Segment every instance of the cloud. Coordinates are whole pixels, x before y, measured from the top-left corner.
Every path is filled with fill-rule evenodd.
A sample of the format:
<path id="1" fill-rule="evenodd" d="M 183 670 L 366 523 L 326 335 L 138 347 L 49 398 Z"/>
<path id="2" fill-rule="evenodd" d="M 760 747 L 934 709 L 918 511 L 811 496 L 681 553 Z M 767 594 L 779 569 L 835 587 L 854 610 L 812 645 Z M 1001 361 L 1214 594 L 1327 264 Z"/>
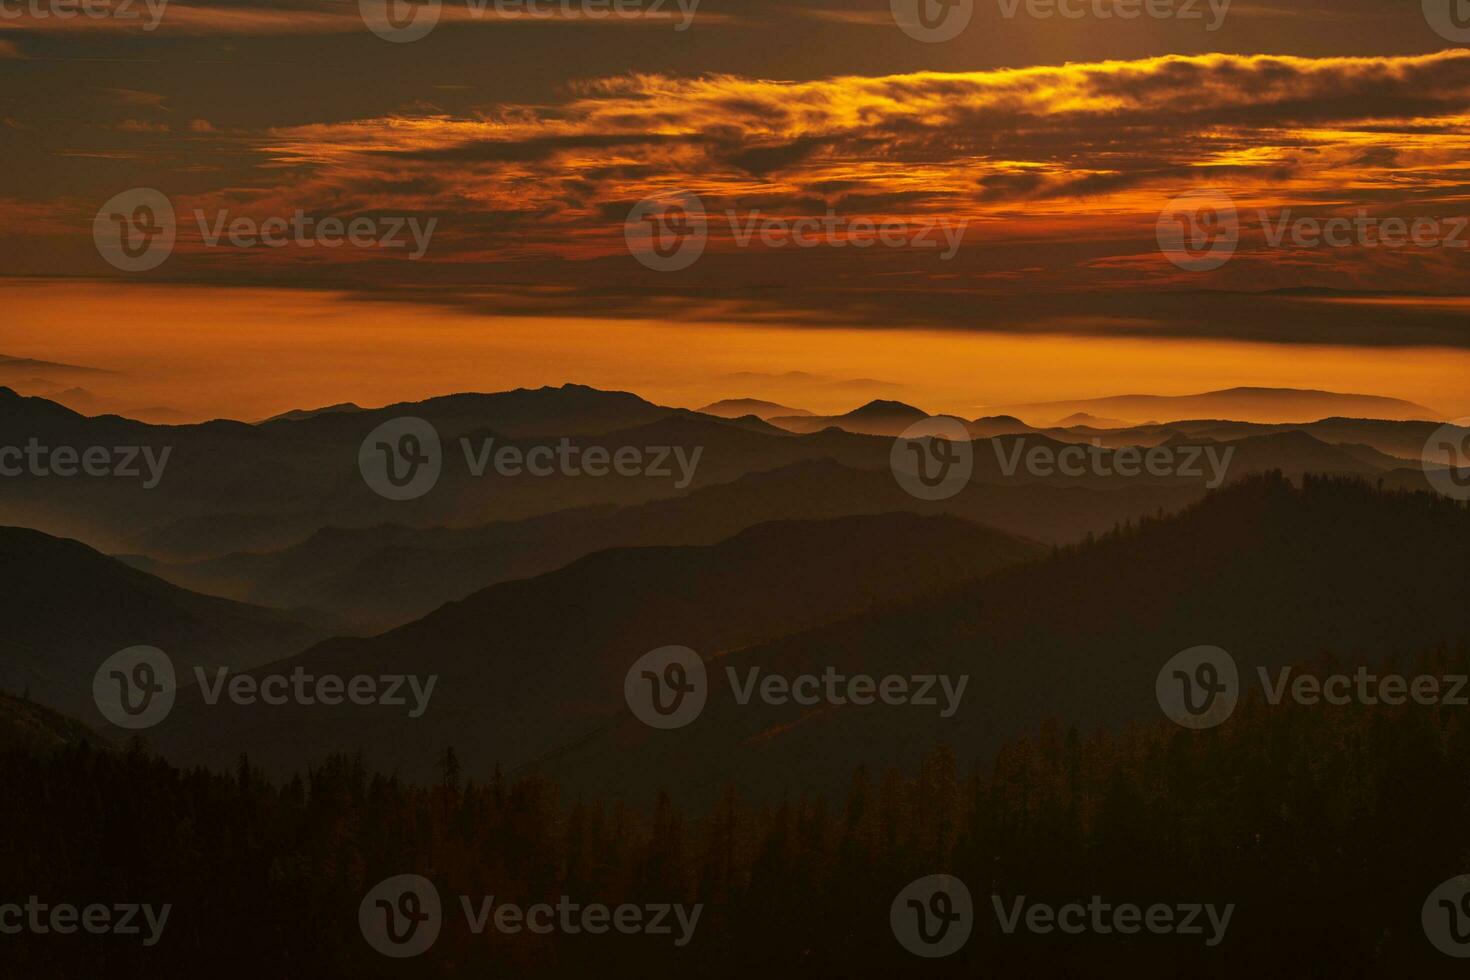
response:
<path id="1" fill-rule="evenodd" d="M 1453 169 L 1466 155 L 1470 52 L 1455 51 L 1419 57 L 1321 59 L 1211 55 L 947 74 L 935 72 L 788 82 L 719 75 L 692 78 L 634 74 L 577 83 L 564 101 L 551 105 L 494 105 L 468 116 L 414 114 L 276 130 L 259 144 L 275 166 L 304 170 L 341 195 L 364 179 L 432 173 L 439 178 L 440 206 L 482 205 L 496 212 L 523 210 L 577 220 L 672 185 L 725 201 L 757 199 L 803 206 L 853 196 L 986 220 L 1001 206 L 1022 202 L 1045 213 L 1075 213 L 1077 202 L 1105 211 L 1161 204 L 1159 195 L 1208 182 L 1244 192 L 1316 200 L 1329 193 L 1451 189 L 1463 180 Z"/>
<path id="2" fill-rule="evenodd" d="M 1136 311 L 1123 308 L 1104 321 L 996 316 L 997 297 L 1210 287 L 1238 291 L 1303 286 L 1442 292 L 1464 281 L 1470 249 L 1269 249 L 1254 214 L 1352 215 L 1358 208 L 1409 217 L 1470 214 L 1470 51 L 1406 57 L 1318 58 L 1208 54 L 950 73 L 931 72 L 786 81 L 735 75 L 632 74 L 578 81 L 544 102 L 491 104 L 455 112 L 419 105 L 389 115 L 246 132 L 190 132 L 200 152 L 254 153 L 248 181 L 233 172 L 212 189 L 194 181 L 175 209 L 266 218 L 295 212 L 343 217 L 395 214 L 439 219 L 432 250 L 412 265 L 352 249 L 236 254 L 203 248 L 195 231 L 183 226 L 172 268 L 178 275 L 255 276 L 277 281 L 356 283 L 369 290 L 402 289 L 433 300 L 506 311 L 690 315 L 697 308 L 757 319 L 784 314 L 813 322 L 929 323 L 1026 331 L 1039 323 L 1138 323 Z M 917 249 L 739 248 L 726 215 L 808 218 L 828 213 L 922 225 L 943 221 L 962 227 L 963 248 L 947 263 Z M 1202 276 L 1173 267 L 1159 252 L 1155 223 L 1169 198 L 1200 187 L 1226 190 L 1251 222 L 1236 258 L 1224 269 Z M 627 254 L 623 223 L 635 201 L 675 187 L 697 194 L 710 214 L 706 256 L 685 276 L 661 276 L 638 267 Z M 132 105 L 158 104 L 134 92 Z M 1216 316 L 1207 329 L 1232 329 Z"/>
<path id="3" fill-rule="evenodd" d="M 48 12 L 42 17 L 34 14 L 30 5 L 21 6 L 16 17 L 0 20 L 0 29 L 50 34 L 80 31 L 129 33 L 141 31 L 188 36 L 298 36 L 366 33 L 367 29 L 356 0 L 271 0 L 249 4 L 198 4 L 175 0 L 91 0 L 90 8 L 116 12 L 97 16 L 61 16 Z M 675 3 L 654 5 L 651 0 L 641 9 L 616 8 L 617 13 L 598 6 L 595 13 L 583 13 L 575 4 L 543 3 L 541 13 L 526 12 L 526 2 L 505 4 L 503 10 L 492 0 L 443 0 L 437 24 L 444 28 L 479 25 L 489 27 L 651 27 L 667 29 L 685 20 Z M 701 26 L 740 23 L 736 15 L 694 12 Z"/>

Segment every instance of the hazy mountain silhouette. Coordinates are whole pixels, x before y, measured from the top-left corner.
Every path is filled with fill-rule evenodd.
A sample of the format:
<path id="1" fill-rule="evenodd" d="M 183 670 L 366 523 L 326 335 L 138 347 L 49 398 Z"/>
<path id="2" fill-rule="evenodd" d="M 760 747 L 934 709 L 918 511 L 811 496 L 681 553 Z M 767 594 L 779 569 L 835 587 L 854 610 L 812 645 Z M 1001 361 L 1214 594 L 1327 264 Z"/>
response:
<path id="1" fill-rule="evenodd" d="M 543 574 L 591 552 L 613 547 L 714 544 L 754 524 L 780 520 L 809 520 L 897 512 L 953 515 L 1047 544 L 1069 543 L 1128 520 L 1180 508 L 1204 494 L 1201 487 L 1130 486 L 1104 490 L 1078 487 L 970 485 L 951 499 L 926 503 L 906 493 L 887 470 L 854 469 L 830 460 L 810 460 L 702 488 L 682 496 L 622 508 L 592 507 L 475 528 L 453 529 L 385 525 L 356 529 L 328 527 L 295 546 L 271 553 L 242 553 L 192 563 L 166 564 L 131 555 L 129 563 L 187 588 L 269 606 L 307 605 L 330 612 L 368 632 L 394 627 L 495 582 Z"/>
<path id="2" fill-rule="evenodd" d="M 1067 444 L 1036 433 L 974 442 L 972 483 L 953 498 L 929 504 L 903 491 L 886 467 L 890 441 L 829 430 L 809 436 L 772 438 L 740 430 L 712 430 L 710 422 L 676 416 L 645 428 L 646 441 L 719 447 L 718 464 L 708 469 L 729 482 L 702 481 L 686 494 L 618 508 L 600 505 L 465 528 L 413 528 L 397 522 L 358 528 L 327 527 L 286 548 L 175 564 L 129 556 L 129 563 L 187 588 L 272 607 L 306 605 L 324 610 L 368 633 L 394 627 L 496 582 L 543 573 L 604 548 L 650 544 L 710 544 L 758 522 L 903 511 L 952 514 L 1048 544 L 1070 543 L 1126 520 L 1178 509 L 1202 496 L 1207 483 L 1278 469 L 1296 477 L 1306 472 L 1385 477 L 1402 463 L 1367 446 L 1332 446 L 1296 429 L 1271 430 L 1226 444 L 1172 432 L 1164 440 L 1194 472 L 1116 476 L 1114 450 L 1097 449 L 1095 466 L 1080 476 L 1030 471 L 1018 461 L 1037 448 L 1059 453 Z M 1423 488 L 1422 475 L 1407 469 L 1391 485 Z M 783 457 L 798 461 L 774 470 L 748 472 Z M 804 457 L 825 450 L 841 460 L 810 461 Z M 1207 451 L 1229 467 L 1217 471 L 1207 462 Z"/>
<path id="3" fill-rule="evenodd" d="M 1396 420 L 1437 420 L 1442 416 L 1432 409 L 1403 400 L 1378 396 L 1299 389 L 1238 387 L 1188 396 L 1130 395 L 1001 406 L 1002 410 L 1026 418 L 1051 419 L 1078 412 L 1139 422 L 1151 419 L 1214 418 L 1266 423 L 1309 422 L 1335 416 Z"/>
<path id="4" fill-rule="evenodd" d="M 639 655 L 664 644 L 697 644 L 705 649 L 734 649 L 847 616 L 872 606 L 931 593 L 1042 553 L 1038 546 L 958 519 L 900 514 L 758 525 L 714 546 L 620 549 L 600 552 L 546 576 L 494 586 L 375 639 L 332 639 L 270 669 L 314 672 L 438 674 L 431 709 L 415 720 L 402 709 L 287 705 L 268 709 L 203 704 L 183 694 L 166 723 L 151 734 L 158 748 L 175 759 L 228 765 L 242 751 L 271 771 L 286 772 L 327 751 L 363 749 L 376 765 L 424 777 L 433 763 L 433 746 L 454 745 L 464 762 L 487 774 L 497 762 L 516 767 L 596 730 L 623 706 L 623 677 Z"/>
<path id="5" fill-rule="evenodd" d="M 840 792 L 843 763 L 863 757 L 872 770 L 909 766 L 936 745 L 961 746 L 983 758 L 1006 738 L 1032 730 L 1046 718 L 1060 718 L 1082 730 L 1162 717 L 1154 695 L 1156 674 L 1173 654 L 1197 645 L 1221 646 L 1237 660 L 1244 683 L 1259 687 L 1254 668 L 1306 664 L 1328 654 L 1347 667 L 1375 664 L 1470 638 L 1470 628 L 1452 614 L 1470 599 L 1462 558 L 1470 547 L 1470 508 L 1427 494 L 1388 494 L 1351 480 L 1310 479 L 1302 489 L 1269 474 L 1222 490 L 1185 512 L 1060 554 L 1050 560 L 1001 570 L 986 579 L 896 611 L 880 611 L 742 651 L 703 650 L 710 667 L 711 695 L 698 721 L 666 738 L 628 716 L 603 733 L 547 758 L 544 770 L 580 790 L 615 795 L 667 786 L 709 798 L 728 780 L 756 795 L 812 788 Z M 971 677 L 960 710 L 952 719 L 916 706 L 821 707 L 734 705 L 723 668 L 797 674 L 822 672 L 829 664 L 846 673 L 890 674 L 941 673 Z"/>
<path id="6" fill-rule="evenodd" d="M 832 427 L 859 434 L 887 436 L 899 435 L 914 424 L 929 417 L 925 411 L 901 402 L 880 399 L 871 401 L 848 413 L 838 416 L 792 416 L 771 418 L 772 423 L 794 432 L 809 433 Z"/>
<path id="7" fill-rule="evenodd" d="M 361 407 L 350 401 L 315 409 L 297 409 L 278 414 L 263 420 L 261 424 L 280 421 L 300 421 L 325 414 L 352 413 L 364 411 Z"/>
<path id="8" fill-rule="evenodd" d="M 94 447 L 141 446 L 169 458 L 161 482 L 151 490 L 139 479 L 11 476 L 0 499 L 0 520 L 86 541 L 105 551 L 176 561 L 291 548 L 327 526 L 475 527 L 591 506 L 630 506 L 672 497 L 806 460 L 831 459 L 855 469 L 887 470 L 893 446 L 890 435 L 861 435 L 805 418 L 821 431 L 796 436 L 752 416 L 732 420 L 656 406 L 630 394 L 570 386 L 484 395 L 456 395 L 356 412 L 331 412 L 255 425 L 230 421 L 160 427 L 114 416 L 86 417 L 49 401 L 0 389 L 0 445 L 23 446 L 33 437 L 46 446 Z M 1196 423 L 1084 434 L 1066 429 L 1027 434 L 1028 444 L 1052 449 L 1097 438 L 1105 446 L 1177 442 L 1181 432 L 1195 440 L 1264 436 L 1299 429 L 1321 435 L 1321 441 L 1371 446 L 1410 465 L 1434 424 L 1327 420 L 1307 426 L 1255 430 L 1242 423 Z M 663 477 L 511 476 L 472 474 L 466 457 L 511 446 L 521 450 L 560 445 L 562 438 L 578 453 L 595 447 L 612 454 L 623 447 L 671 447 L 699 460 L 683 481 L 666 453 Z M 358 452 L 365 437 L 383 422 L 403 416 L 426 418 L 441 435 L 443 470 L 435 489 L 413 501 L 388 501 L 369 488 L 358 469 Z M 1332 452 L 1305 441 L 1278 443 L 1241 443 L 1230 475 L 1275 468 L 1371 474 L 1386 467 L 1357 450 Z M 1000 467 L 996 450 L 1013 451 L 1004 434 L 999 445 L 975 444 L 975 482 L 1014 483 L 1041 479 L 1065 485 L 1117 488 L 1125 481 L 1117 477 L 1048 478 Z M 920 410 L 894 402 L 874 402 L 845 417 L 854 427 L 900 431 L 924 416 Z M 1017 420 L 1001 417 L 968 423 L 973 432 L 1026 432 Z M 1140 476 L 1139 483 L 1160 483 L 1159 477 Z"/>
<path id="9" fill-rule="evenodd" d="M 810 416 L 814 414 L 804 409 L 794 408 L 768 401 L 750 398 L 721 400 L 702 407 L 696 411 L 704 414 L 727 418 L 738 418 L 749 415 L 764 419 L 776 417 Z"/>
<path id="10" fill-rule="evenodd" d="M 983 417 L 967 422 L 966 427 L 973 438 L 993 438 L 997 436 L 1021 434 L 1040 431 L 1013 416 L 1001 415 Z"/>
<path id="11" fill-rule="evenodd" d="M 116 372 L 97 368 L 35 359 L 0 355 L 0 374 L 9 377 L 16 375 L 34 373 L 69 376 L 80 375 L 108 375 Z"/>
<path id="12" fill-rule="evenodd" d="M 136 644 L 167 648 L 179 665 L 224 663 L 238 667 L 254 666 L 297 652 L 327 633 L 284 612 L 257 608 L 228 600 L 192 593 L 146 574 L 74 541 L 55 538 L 29 529 L 0 527 L 0 606 L 8 626 L 0 636 L 0 690 L 19 694 L 29 691 L 33 700 L 91 723 L 100 720 L 92 700 L 92 680 L 98 666 L 111 654 Z"/>
<path id="13" fill-rule="evenodd" d="M 86 417 L 53 402 L 0 389 L 0 445 L 25 446 L 33 438 L 44 446 L 142 446 L 170 453 L 164 480 L 149 490 L 138 480 L 20 476 L 7 479 L 0 520 L 79 538 L 110 551 L 198 557 L 237 550 L 283 547 L 331 523 L 372 524 L 395 520 L 418 524 L 466 524 L 522 517 L 600 502 L 631 503 L 677 493 L 670 479 L 473 478 L 468 470 L 461 438 L 496 438 L 496 444 L 553 445 L 564 436 L 585 447 L 600 435 L 623 431 L 610 445 L 645 445 L 622 441 L 659 436 L 646 425 L 669 418 L 688 418 L 683 435 L 717 444 L 732 433 L 761 431 L 774 445 L 778 432 L 755 420 L 733 422 L 653 405 L 632 394 L 569 386 L 484 395 L 462 394 L 356 412 L 316 413 L 254 425 L 229 420 L 182 426 L 155 426 L 115 416 Z M 432 493 L 407 503 L 385 500 L 367 487 L 358 469 L 358 452 L 364 438 L 381 423 L 404 415 L 425 419 L 436 427 L 443 445 L 444 474 Z M 802 454 L 789 451 L 764 465 L 778 465 Z"/>
<path id="14" fill-rule="evenodd" d="M 616 550 L 597 554 L 549 576 L 496 586 L 374 640 L 330 640 L 288 662 L 317 670 L 438 672 L 440 700 L 417 722 L 385 709 L 365 716 L 320 707 L 267 714 L 226 707 L 175 709 L 157 743 L 181 760 L 226 763 L 241 749 L 275 772 L 303 765 L 317 752 L 365 750 L 373 764 L 424 776 L 437 750 L 451 743 L 474 775 L 536 757 L 544 771 L 579 789 L 613 796 L 650 794 L 661 785 L 692 796 L 714 792 L 728 780 L 756 796 L 801 788 L 838 789 L 855 764 L 907 766 L 937 743 L 982 753 L 1054 716 L 1086 728 L 1157 717 L 1154 675 L 1175 652 L 1204 643 L 1227 648 L 1252 684 L 1254 666 L 1297 664 L 1329 652 L 1346 664 L 1373 663 L 1470 634 L 1445 611 L 1463 608 L 1470 586 L 1459 568 L 1470 541 L 1470 509 L 1427 494 L 1388 494 L 1351 480 L 1312 478 L 1300 489 L 1270 474 L 1220 491 L 1183 513 L 960 585 L 946 586 L 1035 553 L 1012 539 L 945 520 L 898 517 L 759 527 L 713 548 Z M 844 673 L 969 675 L 970 681 L 956 717 L 914 706 L 800 708 L 733 704 L 723 668 L 821 674 L 829 665 Z M 697 722 L 674 733 L 647 730 L 620 702 L 623 673 L 642 652 L 668 644 L 690 645 L 710 661 L 711 701 Z M 846 608 L 926 593 L 927 597 L 797 632 Z M 1393 569 L 1391 593 L 1385 593 L 1383 569 Z"/>
<path id="15" fill-rule="evenodd" d="M 1126 428 L 1130 427 L 1132 423 L 1116 419 L 1102 418 L 1083 412 L 1076 412 L 1053 423 L 1052 426 L 1058 428 L 1065 428 L 1079 426 L 1093 428 L 1109 429 Z"/>

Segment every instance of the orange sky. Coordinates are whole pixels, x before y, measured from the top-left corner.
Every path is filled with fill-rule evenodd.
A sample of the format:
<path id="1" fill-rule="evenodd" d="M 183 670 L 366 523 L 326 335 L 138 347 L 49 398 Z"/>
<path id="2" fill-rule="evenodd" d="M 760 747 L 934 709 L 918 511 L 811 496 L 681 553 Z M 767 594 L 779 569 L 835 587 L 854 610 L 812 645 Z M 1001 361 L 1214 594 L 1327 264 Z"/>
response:
<path id="1" fill-rule="evenodd" d="M 0 329 L 0 353 L 112 369 L 120 374 L 75 381 L 117 411 L 163 405 L 193 417 L 261 418 L 287 409 L 350 401 L 373 405 L 459 391 L 577 382 L 637 392 L 660 403 L 695 407 L 722 397 L 759 396 L 819 412 L 841 412 L 877 396 L 907 401 L 931 411 L 979 416 L 991 405 L 1131 393 L 1186 394 L 1245 384 L 1313 388 L 1403 397 L 1454 416 L 1470 415 L 1470 352 L 1427 347 L 1374 352 L 1334 346 L 1296 347 L 1256 343 L 900 330 L 816 329 L 731 323 L 487 316 L 414 304 L 359 302 L 331 292 L 108 284 L 0 283 L 0 304 L 9 314 Z M 802 381 L 730 375 L 790 372 L 816 375 Z"/>
<path id="2" fill-rule="evenodd" d="M 1420 4 L 1357 0 L 1252 0 L 1211 26 L 1183 18 L 1045 19 L 978 2 L 972 27 L 946 43 L 922 43 L 900 29 L 887 0 L 703 0 L 687 31 L 650 17 L 596 22 L 573 13 L 531 26 L 472 17 L 459 2 L 430 36 L 397 45 L 377 37 L 348 0 L 174 1 L 154 31 L 115 17 L 0 19 L 0 289 L 9 315 L 0 330 L 0 354 L 79 362 L 122 372 L 88 381 L 96 406 L 249 416 L 343 400 L 380 402 L 465 389 L 582 381 L 686 405 L 728 395 L 761 395 L 826 413 L 882 396 L 972 416 L 995 404 L 1136 392 L 1183 393 L 1240 385 L 1294 386 L 1392 395 L 1463 414 L 1470 324 L 1458 294 L 1470 292 L 1470 56 Z M 691 266 L 659 271 L 637 261 L 624 228 L 642 201 L 671 191 L 698 197 L 709 241 Z M 212 241 L 210 230 L 297 216 L 314 222 L 432 223 L 421 249 Z M 1218 267 L 1180 267 L 1162 241 L 1173 200 L 1201 192 L 1224 194 L 1239 216 L 1239 243 Z M 1272 243 L 1272 224 L 1358 217 L 1438 228 L 1429 245 Z M 123 272 L 102 241 L 134 214 L 136 189 L 165 201 L 177 220 L 155 265 Z M 852 223 L 889 221 L 919 234 L 935 221 L 955 229 L 951 247 L 853 247 Z M 740 240 L 737 227 L 832 218 L 844 229 L 810 248 Z M 815 374 L 799 383 L 727 374 Z"/>

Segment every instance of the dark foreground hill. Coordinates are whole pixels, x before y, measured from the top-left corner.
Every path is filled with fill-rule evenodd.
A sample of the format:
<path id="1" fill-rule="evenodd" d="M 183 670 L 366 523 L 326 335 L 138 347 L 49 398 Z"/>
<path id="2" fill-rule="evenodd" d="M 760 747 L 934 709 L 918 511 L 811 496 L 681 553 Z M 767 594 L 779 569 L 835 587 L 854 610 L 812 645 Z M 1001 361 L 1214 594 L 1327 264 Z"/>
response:
<path id="1" fill-rule="evenodd" d="M 324 635 L 324 631 L 284 613 L 185 591 L 96 552 L 82 544 L 21 528 L 0 527 L 0 612 L 7 626 L 0 633 L 0 690 L 29 695 L 34 701 L 91 722 L 102 722 L 92 703 L 93 675 L 105 659 L 123 649 L 141 644 L 167 648 L 180 665 L 221 663 L 244 669 L 297 652 Z"/>
<path id="2" fill-rule="evenodd" d="M 1309 478 L 1300 489 L 1280 476 L 1264 476 L 1221 490 L 1177 517 L 1149 521 L 1091 544 L 1063 550 L 1048 561 L 1004 569 L 981 581 L 896 611 L 880 611 L 753 648 L 729 652 L 706 649 L 711 685 L 708 705 L 697 721 L 675 732 L 653 731 L 630 718 L 546 761 L 546 771 L 569 784 L 604 794 L 678 786 L 705 797 L 727 781 L 755 793 L 835 788 L 833 762 L 863 759 L 880 766 L 909 766 L 936 744 L 955 745 L 984 757 L 1004 740 L 1054 716 L 1088 729 L 1159 717 L 1155 683 L 1160 670 L 1174 654 L 1203 644 L 1222 648 L 1234 657 L 1247 684 L 1259 687 L 1255 670 L 1311 662 L 1329 654 L 1350 669 L 1470 638 L 1470 628 L 1458 614 L 1470 600 L 1463 555 L 1470 553 L 1470 508 L 1426 493 L 1388 493 L 1354 480 Z M 787 677 L 825 673 L 969 678 L 962 705 L 951 717 L 910 705 L 737 705 L 726 669 L 744 681 L 753 668 Z"/>
<path id="3" fill-rule="evenodd" d="M 1256 666 L 1296 665 L 1329 653 L 1345 664 L 1374 663 L 1470 634 L 1454 614 L 1470 596 L 1460 565 L 1470 545 L 1470 510 L 1432 495 L 1383 492 L 1352 480 L 1312 478 L 1301 487 L 1268 475 L 1220 491 L 1179 516 L 1159 519 L 949 589 L 913 572 L 942 555 L 923 523 L 897 533 L 884 524 L 762 528 L 713 549 L 648 549 L 600 553 L 548 577 L 498 586 L 380 638 L 325 642 L 296 661 L 315 670 L 438 673 L 440 688 L 423 719 L 377 711 L 370 723 L 337 709 L 179 709 L 157 733 L 158 745 L 182 759 L 222 764 L 244 750 L 276 772 L 300 767 L 330 750 L 364 751 L 369 762 L 421 778 L 444 747 L 455 746 L 468 772 L 481 775 L 530 763 L 572 788 L 612 796 L 650 797 L 660 787 L 703 800 L 729 782 L 757 796 L 807 789 L 830 790 L 853 763 L 907 766 L 938 743 L 981 755 L 1052 715 L 1090 727 L 1158 717 L 1155 677 L 1173 654 L 1198 645 L 1222 646 L 1250 679 Z M 942 715 L 940 706 L 735 703 L 727 670 L 744 684 L 750 676 L 943 677 L 967 684 L 955 711 Z M 695 648 L 709 664 L 710 694 L 703 714 L 683 729 L 656 732 L 635 719 L 621 698 L 624 674 L 638 655 L 669 644 Z M 970 578 L 1024 556 L 1012 542 L 982 538 Z M 912 603 L 808 628 L 872 597 L 895 601 L 906 582 Z"/>
<path id="4" fill-rule="evenodd" d="M 1256 696 L 1221 730 L 1189 733 L 1162 719 L 1117 735 L 1048 722 L 1001 746 L 991 759 L 943 749 L 901 773 L 863 766 L 844 774 L 838 794 L 790 796 L 771 806 L 728 791 L 709 807 L 684 808 L 663 799 L 646 808 L 585 796 L 569 798 L 538 777 L 466 780 L 447 756 L 430 786 L 407 785 L 340 757 L 284 783 L 241 763 L 226 773 L 183 772 L 135 749 L 103 753 L 82 744 L 45 753 L 0 749 L 0 779 L 11 791 L 0 811 L 0 864 L 23 891 L 49 901 L 100 899 L 168 904 L 168 925 L 151 947 L 135 937 L 21 933 L 4 937 L 7 976 L 134 980 L 205 975 L 217 978 L 320 977 L 716 978 L 1071 977 L 1350 978 L 1393 980 L 1460 976 L 1459 962 L 1432 947 L 1427 928 L 1444 932 L 1446 909 L 1427 900 L 1467 867 L 1463 833 L 1470 806 L 1463 766 L 1470 730 L 1464 708 L 1266 705 Z M 498 906 L 679 903 L 700 913 L 693 930 L 644 936 L 566 928 L 472 931 L 460 908 L 461 896 L 476 908 L 489 895 Z M 369 946 L 357 911 L 380 881 L 401 874 L 421 875 L 440 898 L 443 914 L 432 946 L 413 960 L 389 959 Z M 965 883 L 972 904 L 952 908 L 968 938 L 944 959 L 920 959 L 897 940 L 889 910 L 910 883 L 938 873 Z M 1117 911 L 1163 905 L 1171 925 L 1205 902 L 1230 920 L 1222 930 L 1197 913 L 1194 931 L 1127 928 Z M 1081 905 L 1081 931 L 1002 927 L 1015 902 L 1043 911 Z M 1470 673 L 1470 644 L 1400 665 L 1441 675 Z"/>
<path id="5" fill-rule="evenodd" d="M 436 677 L 428 711 L 415 718 L 404 708 L 288 704 L 279 706 L 205 705 L 196 692 L 183 692 L 173 714 L 149 736 L 160 750 L 178 761 L 230 765 L 242 752 L 274 773 L 288 773 L 332 751 L 360 752 L 376 767 L 421 779 L 432 771 L 434 753 L 452 744 L 476 773 L 528 765 L 549 751 L 591 736 L 624 710 L 623 680 L 634 660 L 652 648 L 678 643 L 715 651 L 737 649 L 858 613 L 877 604 L 937 593 L 1006 565 L 1042 555 L 1038 545 L 953 518 L 892 514 L 813 522 L 780 522 L 756 526 L 714 546 L 619 549 L 600 552 L 546 576 L 496 585 L 378 638 L 329 640 L 290 660 L 253 672 L 358 675 L 407 674 Z"/>
<path id="6" fill-rule="evenodd" d="M 30 753 L 41 753 L 84 742 L 102 746 L 106 744 L 99 736 L 80 721 L 31 701 L 0 692 L 0 753 L 19 751 Z"/>

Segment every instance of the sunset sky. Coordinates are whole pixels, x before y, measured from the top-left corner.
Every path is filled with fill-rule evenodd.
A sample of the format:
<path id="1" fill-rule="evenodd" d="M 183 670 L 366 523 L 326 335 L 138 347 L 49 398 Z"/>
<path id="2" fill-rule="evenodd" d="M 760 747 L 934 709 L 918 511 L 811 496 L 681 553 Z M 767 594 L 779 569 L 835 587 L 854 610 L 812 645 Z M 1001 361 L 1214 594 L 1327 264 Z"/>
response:
<path id="1" fill-rule="evenodd" d="M 644 0 L 643 16 L 594 19 L 574 3 L 549 18 L 509 18 L 447 0 L 432 33 L 406 44 L 372 34 L 356 2 L 185 4 L 132 4 L 138 18 L 66 16 L 27 3 L 0 4 L 0 273 L 0 354 L 84 364 L 116 372 L 83 385 L 111 409 L 167 406 L 182 417 L 249 416 L 344 400 L 383 402 L 459 390 L 580 381 L 689 405 L 728 396 L 776 397 L 828 412 L 882 396 L 976 416 L 988 405 L 1145 391 L 1171 394 L 1248 384 L 1352 390 L 1408 398 L 1452 415 L 1470 414 L 1469 266 L 1470 51 L 1434 30 L 1435 2 L 1252 0 L 1228 4 L 1176 0 L 1199 18 L 1099 18 L 1114 2 L 1071 2 L 1080 17 L 1038 17 L 1006 0 L 977 0 L 970 25 L 954 40 L 923 44 L 898 26 L 888 0 L 701 0 L 687 24 L 678 3 Z M 407 249 L 210 246 L 207 231 L 222 220 L 286 218 L 298 210 L 315 219 L 434 222 L 420 259 Z M 159 190 L 177 213 L 177 245 L 157 269 L 123 273 L 98 254 L 92 226 L 103 203 L 134 187 Z M 629 253 L 624 224 L 638 201 L 675 192 L 695 195 L 707 213 L 705 254 L 681 271 L 647 269 Z M 1218 269 L 1181 268 L 1162 253 L 1156 231 L 1171 199 L 1202 192 L 1228 196 L 1239 212 L 1239 249 Z M 955 247 L 776 247 L 737 236 L 751 221 L 826 218 L 846 230 L 852 221 L 955 229 Z M 1423 245 L 1271 243 L 1278 222 L 1352 217 L 1434 230 Z"/>

